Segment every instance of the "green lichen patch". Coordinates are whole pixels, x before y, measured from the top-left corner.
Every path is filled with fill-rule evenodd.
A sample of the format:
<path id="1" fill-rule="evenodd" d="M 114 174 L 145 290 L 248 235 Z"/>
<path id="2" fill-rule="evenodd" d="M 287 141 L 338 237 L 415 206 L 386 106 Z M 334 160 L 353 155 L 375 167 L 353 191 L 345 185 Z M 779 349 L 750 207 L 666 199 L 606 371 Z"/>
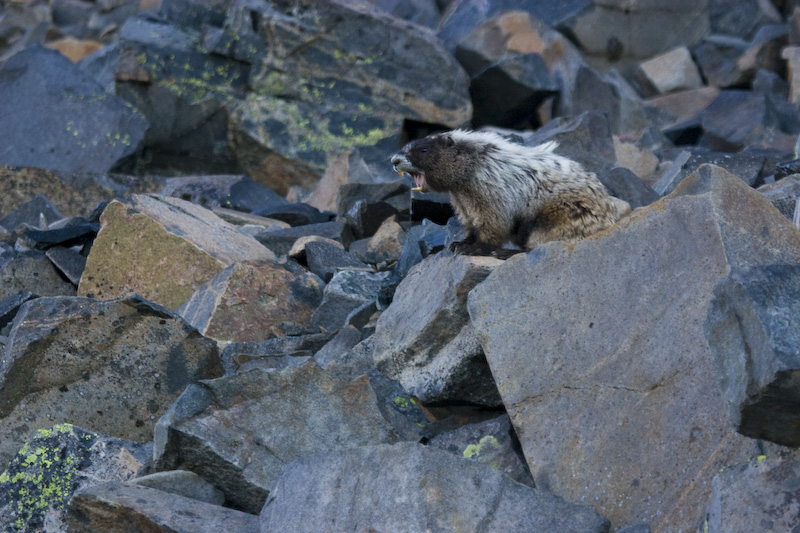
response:
<path id="1" fill-rule="evenodd" d="M 0 504 L 7 506 L 10 517 L 6 517 L 6 527 L 17 532 L 38 531 L 42 529 L 45 513 L 50 509 L 61 509 L 66 505 L 75 489 L 81 476 L 80 469 L 90 457 L 91 448 L 98 435 L 68 424 L 60 424 L 51 428 L 38 430 L 33 436 L 19 451 L 10 463 L 8 468 L 0 477 Z"/>

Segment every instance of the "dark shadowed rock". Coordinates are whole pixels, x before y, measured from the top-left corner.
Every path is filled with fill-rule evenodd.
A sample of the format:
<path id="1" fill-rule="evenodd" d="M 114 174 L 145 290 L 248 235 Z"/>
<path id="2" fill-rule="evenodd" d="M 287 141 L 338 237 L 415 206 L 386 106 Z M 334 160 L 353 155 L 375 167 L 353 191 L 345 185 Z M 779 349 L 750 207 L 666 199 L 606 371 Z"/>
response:
<path id="1" fill-rule="evenodd" d="M 703 111 L 702 120 L 702 126 L 708 138 L 712 148 L 719 151 L 736 152 L 753 142 L 761 135 L 766 128 L 774 127 L 776 122 L 766 104 L 765 96 L 762 94 L 738 90 L 727 90 L 721 92 L 711 105 Z"/>
<path id="2" fill-rule="evenodd" d="M 311 318 L 311 324 L 329 331 L 345 328 L 351 321 L 356 313 L 364 307 L 373 308 L 371 314 L 375 311 L 374 307 L 376 299 L 384 280 L 389 276 L 388 272 L 375 273 L 359 270 L 342 270 L 334 275 L 323 291 L 323 300 Z M 364 324 L 353 324 L 360 327 Z"/>
<path id="3" fill-rule="evenodd" d="M 213 531 L 234 531 L 243 532 L 258 531 L 258 518 L 253 515 L 133 483 L 112 482 L 96 485 L 79 491 L 73 498 L 70 504 L 68 514 L 69 531 L 77 533 L 92 533 L 100 531 L 112 533 L 122 533 L 130 531 L 134 524 L 137 530 L 159 533 Z"/>
<path id="4" fill-rule="evenodd" d="M 162 469 L 181 469 L 193 471 L 213 483 L 226 494 L 227 499 L 237 507 L 252 512 L 260 510 L 269 491 L 287 463 L 297 458 L 319 452 L 368 444 L 394 442 L 396 437 L 377 409 L 375 396 L 365 376 L 348 382 L 329 376 L 313 362 L 299 367 L 286 369 L 279 372 L 254 369 L 231 376 L 204 382 L 214 396 L 211 405 L 203 411 L 168 427 L 164 450 L 157 458 Z"/>
<path id="5" fill-rule="evenodd" d="M 39 251 L 28 251 L 6 258 L 0 259 L 0 298 L 6 298 L 25 290 L 41 296 L 72 296 L 76 294 L 74 286 L 63 278 L 45 254 Z"/>
<path id="6" fill-rule="evenodd" d="M 6 147 L 0 155 L 0 165 L 36 167 L 69 173 L 84 173 L 101 174 L 107 172 L 120 160 L 138 150 L 148 124 L 144 117 L 115 96 L 107 94 L 97 82 L 82 72 L 60 53 L 35 46 L 17 54 L 7 62 L 0 71 L 0 98 L 7 112 L 3 118 L 4 126 L 0 132 L 0 144 Z"/>
<path id="7" fill-rule="evenodd" d="M 330 213 L 325 213 L 321 212 L 316 208 L 305 203 L 284 203 L 265 207 L 254 210 L 254 214 L 285 222 L 292 226 L 298 226 L 318 223 L 322 223 L 330 221 L 333 215 Z"/>
<path id="8" fill-rule="evenodd" d="M 800 414 L 795 407 L 800 401 L 800 341 L 797 337 L 800 326 L 800 267 L 794 264 L 778 264 L 748 269 L 735 269 L 714 288 L 714 297 L 709 308 L 704 331 L 715 361 L 730 420 L 738 432 L 750 437 L 769 440 L 787 446 L 800 446 Z"/>
<path id="9" fill-rule="evenodd" d="M 239 261 L 255 259 L 275 259 L 275 255 L 253 238 L 241 233 L 207 209 L 179 199 L 157 195 L 134 195 L 124 200 L 111 202 L 105 209 L 101 217 L 102 228 L 94 241 L 78 291 L 80 295 L 103 299 L 109 299 L 133 292 L 172 309 L 177 309 L 202 285 L 228 266 Z M 144 239 L 148 246 L 141 246 Z"/>
<path id="10" fill-rule="evenodd" d="M 161 491 L 182 496 L 214 505 L 223 505 L 225 498 L 222 492 L 193 472 L 178 470 L 159 472 L 133 479 L 130 483 L 142 486 L 157 489 Z"/>
<path id="11" fill-rule="evenodd" d="M 765 164 L 765 156 L 755 151 L 744 151 L 737 153 L 709 152 L 702 150 L 696 150 L 692 152 L 680 150 L 685 153 L 678 153 L 678 149 L 671 153 L 677 153 L 673 166 L 664 171 L 653 186 L 654 190 L 663 196 L 670 193 L 687 177 L 693 173 L 704 164 L 710 164 L 723 168 L 741 179 L 750 186 L 757 186 L 763 182 L 763 171 Z"/>
<path id="12" fill-rule="evenodd" d="M 368 267 L 365 262 L 360 261 L 341 248 L 324 241 L 312 241 L 305 244 L 306 262 L 310 271 L 315 274 L 328 283 L 334 275 L 339 269 L 356 268 L 367 269 Z"/>
<path id="13" fill-rule="evenodd" d="M 681 184 L 672 195 L 637 211 L 611 230 L 575 244 L 549 243 L 528 254 L 511 257 L 469 295 L 468 310 L 537 485 L 577 501 L 587 498 L 618 527 L 648 521 L 655 531 L 694 530 L 711 487 L 712 476 L 728 463 L 741 461 L 755 452 L 755 441 L 739 437 L 731 428 L 718 387 L 713 355 L 705 342 L 702 326 L 714 287 L 733 268 L 800 260 L 800 233 L 753 189 L 722 169 L 706 164 Z"/>
<path id="14" fill-rule="evenodd" d="M 67 247 L 78 246 L 82 246 L 91 242 L 94 238 L 99 230 L 99 224 L 87 221 L 84 219 L 77 218 L 75 219 L 62 219 L 57 225 L 51 225 L 45 230 L 30 229 L 24 233 L 24 239 L 29 248 L 33 248 L 43 250 L 59 245 Z"/>
<path id="15" fill-rule="evenodd" d="M 63 216 L 58 209 L 46 196 L 39 194 L 30 200 L 19 206 L 0 220 L 0 225 L 11 231 L 15 230 L 20 224 L 25 224 L 33 228 L 41 228 L 46 226 L 63 218 Z"/>
<path id="16" fill-rule="evenodd" d="M 288 253 L 296 241 L 302 237 L 319 236 L 337 241 L 347 247 L 353 239 L 352 233 L 346 224 L 336 221 L 320 223 L 282 229 L 271 228 L 259 233 L 255 236 L 256 240 L 274 252 L 278 257 Z"/>
<path id="17" fill-rule="evenodd" d="M 597 173 L 616 166 L 616 157 L 608 117 L 601 112 L 593 111 L 587 111 L 576 117 L 555 119 L 525 139 L 525 145 L 534 146 L 550 141 L 556 141 L 558 145 L 554 152 L 579 162 L 591 171 Z"/>
<path id="18" fill-rule="evenodd" d="M 631 171 L 626 168 L 620 167 L 616 167 L 608 171 L 597 174 L 598 178 L 607 188 L 611 194 L 629 203 L 632 208 L 648 205 L 660 198 L 656 192 Z"/>
<path id="19" fill-rule="evenodd" d="M 313 313 L 322 300 L 322 289 L 320 279 L 308 272 L 294 274 L 273 260 L 254 260 L 234 263 L 217 274 L 193 294 L 176 312 L 205 336 L 221 341 L 232 342 L 256 341 L 266 339 L 273 335 L 282 336 L 289 330 L 307 325 Z"/>
<path id="20" fill-rule="evenodd" d="M 397 214 L 398 210 L 388 202 L 381 201 L 372 203 L 364 200 L 359 200 L 339 219 L 351 228 L 355 239 L 361 239 L 371 237 L 378 229 L 385 220 Z"/>
<path id="21" fill-rule="evenodd" d="M 25 302 L 38 297 L 38 295 L 33 294 L 26 289 L 15 294 L 6 297 L 0 300 L 0 329 L 5 328 L 15 317 L 19 309 Z"/>
<path id="22" fill-rule="evenodd" d="M 120 300 L 102 301 L 73 297 L 45 297 L 25 303 L 15 318 L 0 368 L 0 460 L 6 461 L 34 429 L 48 426 L 57 420 L 95 429 L 106 434 L 139 442 L 151 440 L 154 423 L 187 385 L 195 380 L 220 376 L 222 369 L 215 343 L 203 337 L 166 309 L 136 297 Z"/>
<path id="23" fill-rule="evenodd" d="M 758 188 L 759 192 L 785 216 L 792 221 L 794 213 L 796 207 L 797 199 L 800 195 L 800 175 L 790 175 L 772 184 L 764 185 Z"/>
<path id="24" fill-rule="evenodd" d="M 745 76 L 736 62 L 744 53 L 748 45 L 746 41 L 737 37 L 713 35 L 708 37 L 701 43 L 693 49 L 697 64 L 709 85 L 721 88 L 726 88 L 738 85 L 745 81 Z"/>
<path id="25" fill-rule="evenodd" d="M 246 365 L 251 366 L 253 362 L 260 368 L 273 368 L 282 369 L 288 366 L 301 365 L 332 339 L 334 334 L 329 332 L 302 335 L 286 336 L 255 342 L 235 342 L 228 344 L 222 352 L 221 356 L 227 375 L 233 374 L 240 368 Z"/>
<path id="26" fill-rule="evenodd" d="M 47 257 L 64 277 L 66 277 L 76 288 L 79 283 L 86 264 L 86 257 L 72 249 L 60 246 L 56 246 L 46 251 Z"/>
<path id="27" fill-rule="evenodd" d="M 311 532 L 323 530 L 352 531 L 365 530 L 403 532 L 435 531 L 450 532 L 461 531 L 598 532 L 607 532 L 608 522 L 588 507 L 568 502 L 557 496 L 517 483 L 489 466 L 463 460 L 441 450 L 410 443 L 400 443 L 395 445 L 367 446 L 332 453 L 327 452 L 293 461 L 278 480 L 261 514 L 261 533 L 290 531 Z"/>
<path id="28" fill-rule="evenodd" d="M 93 433 L 69 424 L 59 424 L 47 429 L 38 429 L 20 449 L 0 476 L 0 527 L 9 532 L 66 531 L 66 508 L 74 493 L 86 487 L 109 481 L 126 481 L 138 475 L 152 455 L 152 445 L 135 443 Z"/>
<path id="29" fill-rule="evenodd" d="M 254 181 L 246 176 L 238 175 L 222 175 L 218 176 L 191 176 L 171 178 L 167 179 L 161 194 L 178 198 L 207 207 L 214 207 L 218 206 L 241 211 L 251 212 L 263 209 L 269 206 L 288 204 L 285 199 L 274 191 L 263 185 Z"/>
<path id="30" fill-rule="evenodd" d="M 466 402 L 484 405 L 499 405 L 500 399 L 480 345 L 467 313 L 466 300 L 468 292 L 484 279 L 502 261 L 487 257 L 473 257 L 438 254 L 423 261 L 412 269 L 398 287 L 392 303 L 381 315 L 376 326 L 374 357 L 377 368 L 387 377 L 399 381 L 406 390 L 424 402 Z"/>
<path id="31" fill-rule="evenodd" d="M 458 457 L 488 465 L 506 474 L 517 482 L 534 487 L 533 479 L 524 458 L 518 450 L 518 444 L 511 425 L 507 415 L 503 415 L 483 422 L 463 426 L 453 430 L 440 433 L 428 442 L 429 446 L 442 449 Z"/>
<path id="32" fill-rule="evenodd" d="M 797 452 L 785 448 L 766 450 L 765 454 L 752 457 L 745 463 L 735 465 L 715 475 L 713 482 L 713 489 L 706 509 L 705 518 L 698 530 L 709 533 L 717 533 L 763 531 L 791 531 L 797 527 L 797 509 L 800 504 L 797 487 L 800 482 L 800 459 Z"/>
<path id="33" fill-rule="evenodd" d="M 398 180 L 393 182 L 373 184 L 374 183 L 347 183 L 339 187 L 337 194 L 337 217 L 341 219 L 349 213 L 358 202 L 364 202 L 368 204 L 375 204 L 386 201 L 393 197 L 404 194 L 408 195 L 409 185 L 403 181 Z"/>

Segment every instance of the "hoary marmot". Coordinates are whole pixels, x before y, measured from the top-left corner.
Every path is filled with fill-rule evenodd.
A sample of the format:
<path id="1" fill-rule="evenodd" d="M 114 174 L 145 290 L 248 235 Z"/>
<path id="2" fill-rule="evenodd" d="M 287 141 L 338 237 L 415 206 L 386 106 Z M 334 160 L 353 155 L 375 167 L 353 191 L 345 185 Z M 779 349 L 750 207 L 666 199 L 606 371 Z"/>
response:
<path id="1" fill-rule="evenodd" d="M 410 173 L 416 185 L 416 190 L 448 191 L 457 216 L 467 230 L 467 239 L 453 246 L 454 251 L 465 254 L 509 256 L 515 252 L 499 248 L 509 240 L 527 252 L 545 242 L 559 240 L 574 242 L 612 225 L 632 209 L 628 203 L 610 195 L 594 174 L 584 169 L 579 163 L 553 153 L 558 144 L 553 142 L 534 147 L 528 147 L 510 142 L 497 133 L 454 130 L 410 142 L 391 158 L 395 171 Z"/>

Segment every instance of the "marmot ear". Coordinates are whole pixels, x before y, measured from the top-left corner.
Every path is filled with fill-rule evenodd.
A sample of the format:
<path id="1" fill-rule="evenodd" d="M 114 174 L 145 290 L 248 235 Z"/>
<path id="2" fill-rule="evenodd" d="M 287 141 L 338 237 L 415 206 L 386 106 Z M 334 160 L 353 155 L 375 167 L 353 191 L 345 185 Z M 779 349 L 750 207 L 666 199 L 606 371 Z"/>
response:
<path id="1" fill-rule="evenodd" d="M 445 145 L 448 147 L 454 146 L 455 142 L 451 135 L 446 135 L 445 138 Z"/>

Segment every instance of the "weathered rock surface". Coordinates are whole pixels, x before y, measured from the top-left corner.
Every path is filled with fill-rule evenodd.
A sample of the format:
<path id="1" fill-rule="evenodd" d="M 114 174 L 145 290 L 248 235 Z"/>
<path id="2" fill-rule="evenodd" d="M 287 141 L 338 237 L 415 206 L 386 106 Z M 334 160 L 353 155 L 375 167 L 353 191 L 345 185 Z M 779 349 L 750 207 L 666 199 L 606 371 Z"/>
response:
<path id="1" fill-rule="evenodd" d="M 167 179 L 161 194 L 183 199 L 202 206 L 209 207 L 219 206 L 235 210 L 251 212 L 272 205 L 278 205 L 287 204 L 286 200 L 275 192 L 261 184 L 254 181 L 246 176 L 236 175 L 221 175 L 219 176 L 192 176 Z"/>
<path id="2" fill-rule="evenodd" d="M 49 297 L 35 299 L 23 305 L 16 317 L 9 335 L 0 369 L 0 464 L 4 464 L 35 429 L 49 427 L 55 422 L 65 422 L 135 442 L 151 441 L 154 424 L 188 384 L 198 379 L 217 377 L 223 373 L 215 343 L 202 337 L 169 311 L 137 297 L 110 301 L 103 301 L 74 297 Z"/>
<path id="3" fill-rule="evenodd" d="M 66 508 L 73 494 L 80 489 L 108 481 L 126 481 L 138 475 L 152 454 L 152 444 L 138 444 L 90 432 L 69 424 L 60 424 L 47 429 L 38 429 L 17 453 L 0 476 L 0 522 L 6 531 L 26 532 L 43 531 L 66 531 Z"/>
<path id="4" fill-rule="evenodd" d="M 345 381 L 328 375 L 312 362 L 297 368 L 288 368 L 280 372 L 254 369 L 231 376 L 203 382 L 213 395 L 208 407 L 168 427 L 164 448 L 157 457 L 161 469 L 180 469 L 193 471 L 208 480 L 225 493 L 227 500 L 239 508 L 253 513 L 260 510 L 269 491 L 287 464 L 294 459 L 322 451 L 328 451 L 368 444 L 396 442 L 397 438 L 377 409 L 375 396 L 366 377 Z"/>
<path id="5" fill-rule="evenodd" d="M 307 532 L 324 530 L 351 531 L 367 530 L 404 532 L 435 531 L 454 531 L 606 532 L 609 523 L 590 508 L 565 501 L 559 497 L 515 482 L 490 467 L 461 459 L 439 450 L 412 443 L 400 443 L 395 445 L 363 446 L 336 454 L 324 453 L 296 460 L 288 466 L 276 485 L 261 513 L 261 533 L 288 531 Z"/>
<path id="6" fill-rule="evenodd" d="M 468 304 L 471 318 L 537 485 L 576 501 L 589 501 L 617 527 L 648 521 L 655 531 L 694 530 L 703 502 L 711 490 L 711 475 L 722 467 L 755 454 L 755 442 L 739 437 L 730 428 L 718 387 L 713 357 L 704 340 L 702 326 L 714 286 L 733 268 L 797 261 L 800 256 L 800 233 L 756 192 L 722 169 L 706 165 L 684 181 L 669 198 L 654 203 L 620 222 L 616 229 L 575 244 L 549 243 L 531 253 L 511 258 L 471 293 Z M 643 285 L 640 272 L 660 273 Z"/>
<path id="7" fill-rule="evenodd" d="M 800 398 L 800 342 L 796 337 L 800 321 L 800 268 L 795 264 L 778 264 L 746 269 L 735 269 L 714 288 L 714 295 L 705 324 L 705 334 L 714 357 L 729 417 L 736 430 L 745 435 L 793 447 L 800 444 L 800 415 L 796 408 Z"/>
<path id="8" fill-rule="evenodd" d="M 411 269 L 396 290 L 392 304 L 380 317 L 376 326 L 374 356 L 376 366 L 384 375 L 401 383 L 406 390 L 424 402 L 465 401 L 483 405 L 499 405 L 500 401 L 495 384 L 466 309 L 466 299 L 469 291 L 484 279 L 501 262 L 495 258 L 456 256 L 449 254 L 439 254 L 423 261 Z"/>
<path id="9" fill-rule="evenodd" d="M 790 531 L 797 527 L 797 514 L 800 507 L 800 498 L 797 493 L 797 486 L 800 481 L 800 464 L 797 452 L 785 449 L 769 450 L 763 455 L 751 458 L 748 462 L 736 465 L 717 474 L 714 478 L 712 486 L 713 490 L 706 509 L 705 519 L 698 530 L 710 533 L 742 533 L 754 531 Z"/>
<path id="10" fill-rule="evenodd" d="M 91 533 L 101 531 L 112 533 L 129 532 L 133 526 L 138 530 L 161 533 L 178 532 L 186 533 L 202 531 L 236 531 L 243 532 L 258 531 L 259 524 L 258 516 L 198 501 L 193 499 L 132 483 L 111 482 L 88 487 L 78 492 L 70 503 L 68 514 L 69 531 L 79 533 Z"/>
<path id="11" fill-rule="evenodd" d="M 0 132 L 0 142 L 5 148 L 0 155 L 0 165 L 34 167 L 69 173 L 101 174 L 108 171 L 121 159 L 135 152 L 143 139 L 148 124 L 144 117 L 115 96 L 107 94 L 96 81 L 79 70 L 74 64 L 57 52 L 38 47 L 32 47 L 17 54 L 7 61 L 0 71 L 0 98 L 6 110 L 3 120 L 4 126 Z"/>
<path id="12" fill-rule="evenodd" d="M 20 292 L 26 291 L 41 296 L 72 296 L 76 294 L 75 287 L 61 277 L 45 254 L 39 251 L 29 251 L 10 257 L 0 259 L 0 298 L 7 298 Z"/>
<path id="13" fill-rule="evenodd" d="M 177 309 L 201 286 L 226 267 L 238 261 L 253 259 L 275 259 L 275 255 L 254 239 L 243 234 L 206 209 L 182 200 L 158 195 L 134 195 L 127 200 L 110 202 L 101 216 L 102 227 L 92 247 L 78 290 L 78 295 L 104 299 L 114 298 L 133 292 L 171 309 Z M 143 240 L 149 243 L 146 247 L 140 245 Z"/>
<path id="14" fill-rule="evenodd" d="M 356 319 L 355 315 L 366 313 L 368 318 L 376 309 L 375 304 L 379 292 L 384 280 L 389 276 L 386 272 L 376 273 L 360 270 L 343 270 L 336 273 L 325 287 L 322 301 L 311 317 L 310 324 L 331 331 L 343 328 Z M 364 326 L 360 322 L 357 327 Z"/>
<path id="15" fill-rule="evenodd" d="M 266 260 L 253 260 L 234 263 L 217 274 L 193 294 L 176 312 L 205 336 L 219 341 L 242 342 L 264 340 L 274 335 L 281 336 L 294 329 L 308 325 L 312 315 L 322 300 L 323 294 L 320 279 L 306 271 L 293 273 L 274 261 Z"/>

